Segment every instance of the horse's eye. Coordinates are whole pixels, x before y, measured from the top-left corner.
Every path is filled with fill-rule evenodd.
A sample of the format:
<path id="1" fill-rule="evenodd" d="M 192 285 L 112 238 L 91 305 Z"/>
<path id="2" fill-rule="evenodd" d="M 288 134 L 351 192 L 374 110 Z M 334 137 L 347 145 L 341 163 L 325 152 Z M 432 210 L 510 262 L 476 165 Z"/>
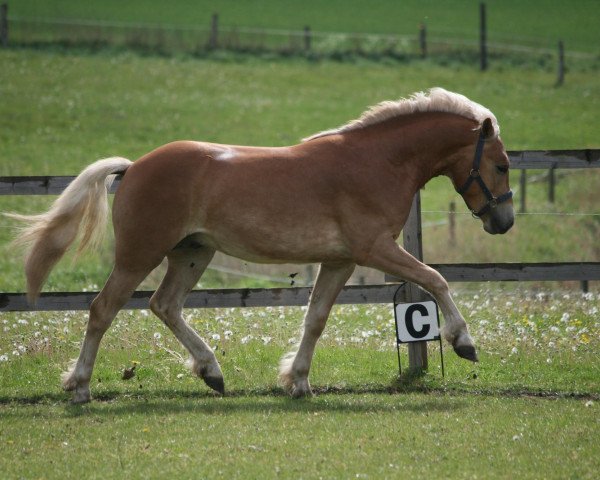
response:
<path id="1" fill-rule="evenodd" d="M 508 171 L 509 167 L 507 166 L 501 166 L 499 164 L 496 168 L 497 172 L 501 174 L 506 174 Z"/>

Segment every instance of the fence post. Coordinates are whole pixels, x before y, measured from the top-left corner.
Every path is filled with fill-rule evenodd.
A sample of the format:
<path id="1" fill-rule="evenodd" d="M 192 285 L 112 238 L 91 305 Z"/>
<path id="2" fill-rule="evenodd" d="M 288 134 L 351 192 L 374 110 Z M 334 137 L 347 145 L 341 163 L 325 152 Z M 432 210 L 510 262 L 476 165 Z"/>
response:
<path id="1" fill-rule="evenodd" d="M 409 216 L 405 224 L 403 231 L 403 244 L 405 250 L 419 260 L 423 261 L 421 212 L 421 205 L 420 194 L 418 191 L 413 200 Z M 416 372 L 420 372 L 428 369 L 427 348 L 427 342 L 408 343 L 409 361 L 409 370 Z M 405 291 L 404 300 L 409 303 L 424 301 L 426 297 L 423 291 L 416 285 L 412 283 L 407 283 Z"/>
<path id="2" fill-rule="evenodd" d="M 310 26 L 305 26 L 304 29 L 304 50 L 307 52 L 311 50 L 311 40 L 312 42 L 311 30 Z"/>
<path id="3" fill-rule="evenodd" d="M 520 182 L 520 213 L 525 213 L 526 211 L 526 184 L 527 186 L 526 177 L 526 171 L 524 168 L 522 171 L 521 169 Z"/>
<path id="4" fill-rule="evenodd" d="M 219 16 L 218 13 L 213 13 L 211 20 L 211 26 L 208 44 L 208 48 L 212 50 L 217 48 L 218 44 L 218 20 Z"/>
<path id="5" fill-rule="evenodd" d="M 0 45 L 5 48 L 8 46 L 8 4 L 3 2 L 0 6 Z"/>
<path id="6" fill-rule="evenodd" d="M 564 45 L 561 39 L 558 43 L 558 73 L 556 86 L 560 86 L 563 85 L 564 81 L 565 66 L 564 61 Z"/>
<path id="7" fill-rule="evenodd" d="M 589 291 L 589 281 L 587 280 L 582 280 L 580 283 L 581 289 L 583 293 L 588 293 Z"/>
<path id="8" fill-rule="evenodd" d="M 421 56 L 422 58 L 426 58 L 427 56 L 426 32 L 426 27 L 425 23 L 421 22 L 419 28 L 419 41 Z"/>
<path id="9" fill-rule="evenodd" d="M 486 6 L 484 2 L 481 2 L 480 5 L 480 70 L 483 71 L 487 70 L 487 61 L 486 22 Z"/>
<path id="10" fill-rule="evenodd" d="M 455 201 L 451 201 L 449 207 L 449 242 L 451 246 L 456 246 L 456 233 L 455 235 L 456 228 L 455 224 L 456 214 L 456 205 Z"/>
<path id="11" fill-rule="evenodd" d="M 548 200 L 551 204 L 555 202 L 555 185 L 556 181 L 555 176 L 555 166 L 552 166 L 549 171 L 548 176 L 548 182 L 549 180 L 548 189 Z"/>

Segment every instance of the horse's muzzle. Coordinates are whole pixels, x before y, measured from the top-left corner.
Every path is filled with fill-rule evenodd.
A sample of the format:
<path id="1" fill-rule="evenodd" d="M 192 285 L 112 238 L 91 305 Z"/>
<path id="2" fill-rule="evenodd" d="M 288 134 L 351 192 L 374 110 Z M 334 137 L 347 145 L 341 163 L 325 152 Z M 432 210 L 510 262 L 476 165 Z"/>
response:
<path id="1" fill-rule="evenodd" d="M 514 225 L 514 210 L 511 204 L 505 204 L 503 205 L 498 205 L 482 218 L 484 230 L 488 233 L 493 234 L 504 234 Z"/>

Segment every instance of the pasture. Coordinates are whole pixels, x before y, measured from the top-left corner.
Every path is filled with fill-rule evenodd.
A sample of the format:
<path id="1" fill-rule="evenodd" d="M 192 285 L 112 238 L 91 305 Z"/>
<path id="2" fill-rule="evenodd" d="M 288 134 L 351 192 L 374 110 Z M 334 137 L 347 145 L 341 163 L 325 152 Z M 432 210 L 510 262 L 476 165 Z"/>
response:
<path id="1" fill-rule="evenodd" d="M 457 302 L 480 349 L 480 365 L 460 361 L 446 347 L 447 377 L 440 377 L 437 350 L 431 350 L 429 374 L 398 379 L 391 306 L 336 306 L 315 358 L 312 382 L 319 396 L 298 402 L 287 398 L 275 383 L 277 360 L 297 338 L 303 308 L 186 311 L 186 318 L 215 349 L 224 372 L 228 395 L 216 397 L 183 367 L 183 351 L 162 324 L 146 311 L 121 313 L 105 337 L 92 381 L 95 403 L 74 407 L 59 387 L 59 373 L 78 352 L 87 315 L 77 312 L 0 314 L 0 469 L 7 478 L 108 477 L 157 478 L 175 474 L 182 477 L 389 478 L 413 474 L 419 477 L 593 478 L 600 467 L 597 444 L 600 365 L 598 361 L 600 297 L 594 284 L 589 294 L 560 290 L 550 294 L 539 284 L 531 291 L 507 286 L 472 289 L 458 287 Z M 497 113 L 507 149 L 597 147 L 597 118 L 600 88 L 596 73 L 572 72 L 563 88 L 553 88 L 554 74 L 548 71 L 496 68 L 482 75 L 472 69 L 419 64 L 399 68 L 368 62 L 349 64 L 244 59 L 243 63 L 106 54 L 90 55 L 24 50 L 1 51 L 0 175 L 73 174 L 97 158 L 113 155 L 135 158 L 158 145 L 181 137 L 239 144 L 283 145 L 358 116 L 368 105 L 437 85 L 466 93 Z M 518 217 L 516 230 L 503 240 L 486 236 L 464 218 L 459 224 L 459 240 L 470 253 L 468 260 L 597 260 L 598 217 Z M 531 211 L 540 213 L 597 212 L 598 171 L 562 177 L 555 205 L 546 204 L 543 185 L 530 186 Z M 104 249 L 74 265 L 66 258 L 49 279 L 47 290 L 96 289 L 107 276 L 111 254 L 109 241 Z M 11 224 L 5 219 L 0 222 L 0 291 L 24 290 L 20 261 L 8 245 Z M 437 221 L 455 194 L 445 178 L 432 182 L 423 193 L 426 220 Z M 462 249 L 449 249 L 441 227 L 431 227 L 425 238 L 427 261 L 465 259 Z M 0 198 L 0 210 L 41 211 L 51 198 Z M 136 362 L 136 377 L 122 381 L 122 371 Z M 221 279 L 208 274 L 202 286 L 221 286 Z"/>
<path id="2" fill-rule="evenodd" d="M 369 477 L 390 478 L 407 474 L 472 478 L 480 475 L 507 478 L 593 478 L 599 466 L 597 450 L 599 383 L 598 346 L 600 296 L 591 294 L 526 294 L 484 291 L 459 294 L 458 300 L 480 348 L 481 363 L 473 366 L 446 351 L 446 379 L 441 378 L 437 351 L 431 350 L 431 372 L 423 377 L 397 379 L 391 306 L 336 306 L 315 359 L 313 381 L 318 397 L 297 401 L 285 397 L 275 383 L 277 359 L 295 338 L 302 314 L 302 308 L 188 310 L 185 317 L 215 349 L 224 371 L 229 393 L 223 398 L 214 395 L 182 365 L 183 350 L 165 327 L 147 312 L 122 312 L 104 340 L 93 379 L 94 403 L 80 407 L 68 405 L 68 395 L 60 390 L 58 376 L 68 359 L 75 355 L 85 326 L 85 313 L 2 314 L 0 397 L 2 454 L 0 466 L 8 479 L 69 476 L 159 478 L 167 475 L 245 478 L 268 477 L 299 478 Z M 121 379 L 122 370 L 138 361 L 137 376 L 127 382 Z"/>
<path id="3" fill-rule="evenodd" d="M 43 18 L 73 20 L 86 20 L 154 25 L 173 25 L 209 29 L 211 14 L 218 12 L 223 27 L 248 27 L 256 29 L 301 30 L 308 24 L 316 32 L 335 32 L 416 35 L 420 22 L 426 22 L 431 37 L 477 41 L 479 14 L 479 0 L 455 0 L 442 2 L 410 0 L 399 2 L 366 2 L 362 0 L 331 0 L 325 3 L 317 0 L 307 0 L 301 3 L 291 0 L 263 0 L 257 4 L 228 1 L 216 3 L 206 0 L 195 1 L 192 9 L 187 1 L 175 1 L 167 3 L 152 2 L 150 9 L 144 0 L 132 0 L 125 4 L 116 0 L 107 0 L 102 2 L 52 1 L 19 0 L 9 3 L 11 14 L 23 18 Z M 598 33 L 596 27 L 600 17 L 595 0 L 579 0 L 567 3 L 556 0 L 535 0 L 525 3 L 515 0 L 487 0 L 489 41 L 493 43 L 522 45 L 530 47 L 555 49 L 558 39 L 564 39 L 568 51 L 597 53 Z M 540 10 L 548 13 L 540 16 Z"/>
<path id="4" fill-rule="evenodd" d="M 553 74 L 531 69 L 495 69 L 481 76 L 474 68 L 447 68 L 426 64 L 397 68 L 366 61 L 355 65 L 326 62 L 318 64 L 297 60 L 273 62 L 246 59 L 243 63 L 138 57 L 129 53 L 117 56 L 64 54 L 26 50 L 1 52 L 0 87 L 4 101 L 0 119 L 1 175 L 47 175 L 74 174 L 97 158 L 120 155 L 133 159 L 162 144 L 177 139 L 199 139 L 216 142 L 258 145 L 286 145 L 317 131 L 339 125 L 357 116 L 368 106 L 385 99 L 393 99 L 435 85 L 469 93 L 476 100 L 491 106 L 499 119 L 507 149 L 595 148 L 597 131 L 596 113 L 600 102 L 600 85 L 594 73 L 573 72 L 564 88 L 553 88 Z M 432 180 L 422 193 L 425 224 L 426 261 L 591 261 L 598 258 L 597 241 L 599 226 L 595 216 L 528 215 L 519 217 L 510 242 L 484 234 L 458 201 L 458 241 L 465 248 L 447 248 L 447 227 L 436 223 L 447 218 L 448 202 L 459 199 L 446 178 Z M 557 202 L 550 206 L 545 199 L 545 186 L 542 182 L 529 186 L 529 213 L 597 213 L 597 203 L 590 193 L 597 190 L 600 171 L 572 172 L 557 183 Z M 57 291 L 99 286 L 108 274 L 111 252 L 109 241 L 99 253 L 85 258 L 74 270 L 66 259 L 51 275 L 46 289 Z M 10 223 L 3 219 L 0 234 L 2 276 L 0 286 L 5 291 L 23 291 L 20 258 L 9 254 Z M 52 199 L 36 197 L 1 197 L 1 210 L 43 211 Z M 203 279 L 203 286 L 231 286 L 240 279 L 225 279 L 213 272 Z M 551 228 L 557 235 L 545 235 Z"/>

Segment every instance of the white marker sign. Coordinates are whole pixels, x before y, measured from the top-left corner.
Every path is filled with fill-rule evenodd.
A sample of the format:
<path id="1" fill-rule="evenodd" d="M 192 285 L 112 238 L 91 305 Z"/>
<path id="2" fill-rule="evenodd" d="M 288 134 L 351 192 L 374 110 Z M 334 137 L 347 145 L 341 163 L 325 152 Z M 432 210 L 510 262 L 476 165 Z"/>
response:
<path id="1" fill-rule="evenodd" d="M 396 314 L 396 319 L 397 341 L 401 343 L 436 340 L 440 339 L 439 330 L 439 324 L 437 304 L 433 301 L 425 301 L 427 302 L 395 304 Z"/>

